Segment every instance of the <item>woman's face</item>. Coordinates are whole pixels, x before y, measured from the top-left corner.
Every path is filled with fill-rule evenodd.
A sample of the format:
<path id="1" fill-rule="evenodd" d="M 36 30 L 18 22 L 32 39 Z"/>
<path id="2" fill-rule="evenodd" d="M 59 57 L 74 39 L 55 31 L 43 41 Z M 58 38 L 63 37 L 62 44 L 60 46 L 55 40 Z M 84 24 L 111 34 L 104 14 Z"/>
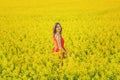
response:
<path id="1" fill-rule="evenodd" d="M 56 31 L 59 32 L 61 31 L 61 26 L 58 24 L 57 23 Z"/>

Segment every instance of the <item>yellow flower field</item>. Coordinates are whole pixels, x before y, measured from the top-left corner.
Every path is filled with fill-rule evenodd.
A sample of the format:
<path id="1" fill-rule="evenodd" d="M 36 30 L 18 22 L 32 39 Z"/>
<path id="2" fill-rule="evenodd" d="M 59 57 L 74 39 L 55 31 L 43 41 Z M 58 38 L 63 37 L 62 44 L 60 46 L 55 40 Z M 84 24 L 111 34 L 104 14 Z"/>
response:
<path id="1" fill-rule="evenodd" d="M 99 1 L 93 0 L 59 0 L 61 1 L 54 0 L 33 0 L 35 1 L 29 0 L 1 0 L 0 3 L 0 80 L 120 80 L 120 0 L 97 0 Z M 55 22 L 60 22 L 63 28 L 62 35 L 65 41 L 65 47 L 68 52 L 66 59 L 62 60 L 55 58 L 51 57 L 52 49 L 54 45 L 52 37 L 52 32 L 53 26 Z M 60 65 L 63 61 L 63 66 Z"/>

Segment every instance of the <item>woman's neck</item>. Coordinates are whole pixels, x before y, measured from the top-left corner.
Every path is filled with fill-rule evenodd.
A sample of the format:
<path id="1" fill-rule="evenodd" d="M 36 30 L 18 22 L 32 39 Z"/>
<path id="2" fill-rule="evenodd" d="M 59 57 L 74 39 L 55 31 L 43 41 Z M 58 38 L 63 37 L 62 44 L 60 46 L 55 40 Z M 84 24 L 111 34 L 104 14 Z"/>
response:
<path id="1" fill-rule="evenodd" d="M 56 34 L 60 35 L 59 31 L 58 33 L 57 31 Z"/>

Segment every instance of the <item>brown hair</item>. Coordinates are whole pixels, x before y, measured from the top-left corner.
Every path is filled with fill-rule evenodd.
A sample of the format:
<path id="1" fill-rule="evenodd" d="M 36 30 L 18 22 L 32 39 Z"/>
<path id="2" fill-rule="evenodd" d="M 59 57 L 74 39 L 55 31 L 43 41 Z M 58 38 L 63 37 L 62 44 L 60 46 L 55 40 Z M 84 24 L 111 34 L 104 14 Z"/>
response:
<path id="1" fill-rule="evenodd" d="M 62 28 L 60 23 L 58 22 L 57 21 L 54 25 L 53 30 L 53 38 L 56 32 L 57 25 L 60 25 L 61 28 L 60 35 L 62 34 Z"/>

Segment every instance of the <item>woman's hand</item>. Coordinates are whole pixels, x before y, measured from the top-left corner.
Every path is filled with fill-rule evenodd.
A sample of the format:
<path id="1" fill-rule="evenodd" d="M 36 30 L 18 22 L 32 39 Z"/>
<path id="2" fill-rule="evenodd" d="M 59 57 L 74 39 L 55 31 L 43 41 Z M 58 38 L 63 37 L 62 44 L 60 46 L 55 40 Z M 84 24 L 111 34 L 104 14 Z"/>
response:
<path id="1" fill-rule="evenodd" d="M 64 53 L 67 54 L 67 53 L 64 49 Z"/>
<path id="2" fill-rule="evenodd" d="M 61 52 L 67 53 L 61 46 L 60 49 L 61 50 L 63 51 Z"/>

